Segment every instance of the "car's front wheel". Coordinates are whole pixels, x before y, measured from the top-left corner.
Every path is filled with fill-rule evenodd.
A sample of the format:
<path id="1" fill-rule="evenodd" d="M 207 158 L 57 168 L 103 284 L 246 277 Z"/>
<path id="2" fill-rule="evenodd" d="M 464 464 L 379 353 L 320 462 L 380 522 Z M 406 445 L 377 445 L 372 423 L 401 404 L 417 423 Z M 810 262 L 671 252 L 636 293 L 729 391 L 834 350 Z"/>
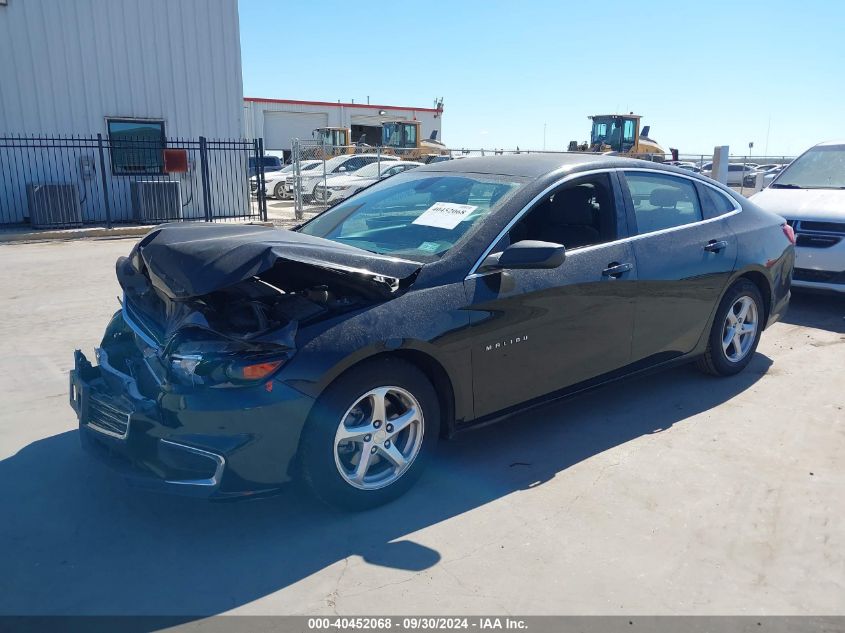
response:
<path id="1" fill-rule="evenodd" d="M 275 185 L 273 190 L 273 194 L 276 199 L 280 199 L 284 198 L 285 194 L 285 186 L 284 182 L 280 182 Z"/>
<path id="2" fill-rule="evenodd" d="M 746 279 L 740 279 L 729 288 L 722 300 L 716 313 L 708 341 L 707 350 L 697 363 L 698 368 L 706 373 L 719 376 L 726 376 L 738 373 L 748 365 L 757 347 L 764 324 L 765 312 L 762 296 L 757 286 Z"/>
<path id="3" fill-rule="evenodd" d="M 399 359 L 377 359 L 362 364 L 338 378 L 317 401 L 304 430 L 299 457 L 304 481 L 322 501 L 347 509 L 360 510 L 377 506 L 395 499 L 409 489 L 421 474 L 439 438 L 440 412 L 436 392 L 428 379 L 419 369 Z"/>

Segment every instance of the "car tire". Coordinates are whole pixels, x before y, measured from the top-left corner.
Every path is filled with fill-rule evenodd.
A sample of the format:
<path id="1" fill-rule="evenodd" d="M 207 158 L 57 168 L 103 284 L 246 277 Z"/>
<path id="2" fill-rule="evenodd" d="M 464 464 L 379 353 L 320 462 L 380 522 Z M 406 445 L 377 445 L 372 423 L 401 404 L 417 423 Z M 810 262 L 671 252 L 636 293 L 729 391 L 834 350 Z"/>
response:
<path id="1" fill-rule="evenodd" d="M 436 391 L 426 376 L 413 365 L 402 360 L 389 358 L 367 361 L 337 378 L 318 399 L 304 428 L 298 456 L 301 475 L 306 486 L 323 502 L 342 509 L 360 511 L 385 504 L 404 494 L 419 478 L 431 458 L 439 438 L 440 426 L 440 409 Z M 413 408 L 417 410 L 417 420 L 397 431 L 390 422 L 414 419 Z M 384 421 L 375 415 L 379 410 L 384 413 Z M 377 400 L 385 403 L 384 409 L 378 409 Z M 362 469 L 361 464 L 365 456 L 367 460 Z"/>
<path id="2" fill-rule="evenodd" d="M 759 288 L 747 279 L 740 279 L 731 286 L 723 297 L 716 312 L 709 336 L 705 354 L 697 360 L 697 367 L 705 373 L 717 376 L 728 376 L 737 374 L 748 365 L 756 350 L 765 322 L 765 307 Z M 753 332 L 749 329 L 753 325 Z"/>
<path id="3" fill-rule="evenodd" d="M 273 196 L 277 199 L 283 199 L 285 195 L 285 189 L 284 182 L 280 182 L 275 185 L 273 192 Z"/>

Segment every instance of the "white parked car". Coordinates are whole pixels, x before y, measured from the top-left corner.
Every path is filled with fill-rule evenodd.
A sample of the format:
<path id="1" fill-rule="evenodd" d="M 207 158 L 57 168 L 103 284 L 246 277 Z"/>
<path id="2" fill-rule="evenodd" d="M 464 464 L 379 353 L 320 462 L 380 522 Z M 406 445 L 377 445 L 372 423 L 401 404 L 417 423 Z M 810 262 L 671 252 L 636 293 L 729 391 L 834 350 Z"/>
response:
<path id="1" fill-rule="evenodd" d="M 756 205 L 783 216 L 792 227 L 796 235 L 796 261 L 793 276 L 793 286 L 841 292 L 845 292 L 845 141 L 822 143 L 810 148 L 779 173 L 767 188 L 753 195 L 751 199 Z"/>
<path id="2" fill-rule="evenodd" d="M 265 190 L 267 195 L 280 199 L 284 198 L 293 190 L 290 188 L 286 189 L 286 178 L 292 174 L 293 164 L 289 164 L 279 171 L 265 173 Z M 307 160 L 301 162 L 301 171 L 307 171 L 323 163 L 319 160 Z M 258 181 L 257 176 L 250 177 L 250 189 L 251 193 L 256 194 L 258 187 Z"/>
<path id="3" fill-rule="evenodd" d="M 266 188 L 268 195 L 281 199 L 285 198 L 292 197 L 292 181 L 294 164 L 289 164 L 281 172 L 275 173 L 265 177 L 267 183 Z M 322 160 L 301 160 L 300 167 L 302 173 L 308 172 L 322 165 Z"/>
<path id="4" fill-rule="evenodd" d="M 750 163 L 730 163 L 728 166 L 727 183 L 726 184 L 730 186 L 741 186 L 743 183 L 743 178 L 754 171 L 756 167 L 756 164 Z M 707 169 L 703 169 L 701 174 L 712 178 L 712 163 L 705 163 L 708 165 Z"/>
<path id="5" fill-rule="evenodd" d="M 329 176 L 339 174 L 347 174 L 355 171 L 369 164 L 388 161 L 398 161 L 399 157 L 381 155 L 374 153 L 363 153 L 338 156 L 325 161 L 325 169 L 318 167 L 311 172 L 302 176 L 301 189 L 303 196 L 306 200 L 313 200 L 316 186 L 323 181 L 324 175 Z M 292 181 L 292 174 L 287 177 Z"/>
<path id="6" fill-rule="evenodd" d="M 315 199 L 319 202 L 334 205 L 347 198 L 356 192 L 379 181 L 397 174 L 423 165 L 423 163 L 407 161 L 389 162 L 391 163 L 373 163 L 365 166 L 351 173 L 335 175 L 327 178 L 325 185 L 321 182 L 315 187 Z"/>

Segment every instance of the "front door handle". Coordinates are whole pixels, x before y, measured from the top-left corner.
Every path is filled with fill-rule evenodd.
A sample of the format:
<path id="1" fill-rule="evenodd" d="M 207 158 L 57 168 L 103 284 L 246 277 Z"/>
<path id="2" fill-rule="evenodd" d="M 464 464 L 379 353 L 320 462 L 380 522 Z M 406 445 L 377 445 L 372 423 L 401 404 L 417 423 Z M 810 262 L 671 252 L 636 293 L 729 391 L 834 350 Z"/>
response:
<path id="1" fill-rule="evenodd" d="M 718 241 L 714 240 L 710 240 L 704 247 L 704 250 L 708 252 L 717 253 L 727 248 L 728 245 L 727 241 L 723 240 Z"/>
<path id="2" fill-rule="evenodd" d="M 633 269 L 633 265 L 630 263 L 621 263 L 612 262 L 601 272 L 604 277 L 617 278 L 623 274 Z"/>

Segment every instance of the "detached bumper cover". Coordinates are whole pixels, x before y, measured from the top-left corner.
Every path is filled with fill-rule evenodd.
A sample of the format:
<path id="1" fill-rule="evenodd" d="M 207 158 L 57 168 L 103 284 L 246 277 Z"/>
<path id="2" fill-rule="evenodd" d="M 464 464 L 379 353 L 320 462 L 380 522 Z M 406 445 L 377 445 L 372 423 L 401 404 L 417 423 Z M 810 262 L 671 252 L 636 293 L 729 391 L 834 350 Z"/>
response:
<path id="1" fill-rule="evenodd" d="M 69 378 L 70 404 L 78 416 L 81 445 L 99 459 L 118 471 L 135 487 L 184 495 L 212 498 L 234 498 L 271 492 L 290 479 L 301 430 L 313 400 L 275 380 L 269 392 L 264 383 L 256 387 L 176 391 L 165 384 L 158 393 L 141 393 L 134 378 L 111 367 L 106 350 L 97 350 L 99 365 L 92 365 L 78 349 Z"/>

